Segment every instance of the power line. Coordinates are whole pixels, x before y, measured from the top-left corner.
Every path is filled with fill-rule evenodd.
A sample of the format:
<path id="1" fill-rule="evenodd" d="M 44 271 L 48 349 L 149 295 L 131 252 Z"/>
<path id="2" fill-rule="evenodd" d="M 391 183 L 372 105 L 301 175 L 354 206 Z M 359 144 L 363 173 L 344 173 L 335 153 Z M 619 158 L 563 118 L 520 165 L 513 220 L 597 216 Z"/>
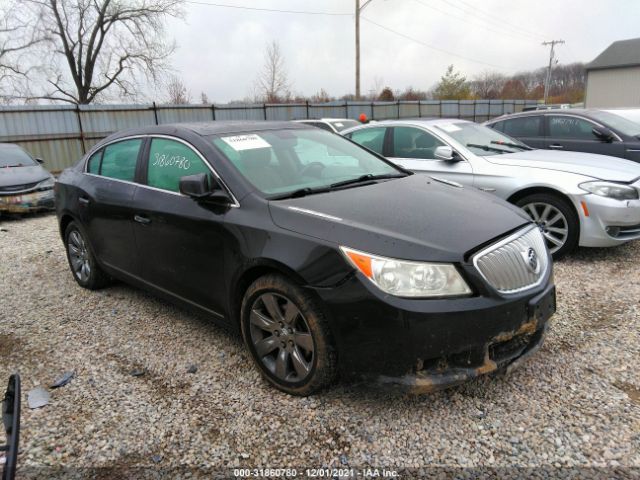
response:
<path id="1" fill-rule="evenodd" d="M 491 20 L 500 21 L 500 18 L 492 14 L 484 13 L 486 12 L 476 9 L 477 5 L 472 5 L 463 0 L 456 0 L 457 2 L 462 4 L 467 7 L 477 15 L 483 16 Z M 525 28 L 520 25 L 515 25 L 512 29 L 516 29 L 524 33 L 526 33 L 535 38 L 540 39 L 544 38 L 541 34 Z M 503 18 L 502 21 L 511 27 L 512 22 Z M 460 8 L 458 5 L 456 8 Z"/>
<path id="2" fill-rule="evenodd" d="M 361 19 L 378 27 L 382 29 L 390 32 L 409 40 L 431 49 L 472 62 L 482 64 L 503 70 L 508 70 L 508 68 L 497 65 L 482 61 L 473 59 L 432 45 L 397 31 L 390 28 L 384 26 L 365 17 L 361 17 Z"/>
<path id="3" fill-rule="evenodd" d="M 273 9 L 265 8 L 234 5 L 214 3 L 194 0 L 187 0 L 187 3 L 215 7 L 238 9 L 242 10 L 261 11 L 275 13 L 300 14 L 309 15 L 339 16 L 352 16 L 352 13 L 325 12 L 319 11 L 305 11 L 293 10 Z"/>
<path id="4" fill-rule="evenodd" d="M 455 15 L 449 11 L 442 10 L 435 6 L 424 2 L 420 0 L 413 0 L 417 3 L 424 7 L 429 8 L 447 16 L 461 20 L 468 23 L 475 21 L 480 27 L 497 34 L 502 35 L 507 35 L 522 41 L 538 41 L 541 37 L 535 38 L 528 35 L 525 35 L 519 32 L 513 32 L 505 30 L 502 25 L 500 26 L 501 30 L 497 30 L 492 25 L 488 25 L 479 22 L 488 22 L 482 19 L 474 17 L 467 12 L 462 10 L 466 16 Z M 459 9 L 461 8 L 445 0 L 441 0 L 449 5 Z M 468 16 L 472 18 L 467 18 Z"/>

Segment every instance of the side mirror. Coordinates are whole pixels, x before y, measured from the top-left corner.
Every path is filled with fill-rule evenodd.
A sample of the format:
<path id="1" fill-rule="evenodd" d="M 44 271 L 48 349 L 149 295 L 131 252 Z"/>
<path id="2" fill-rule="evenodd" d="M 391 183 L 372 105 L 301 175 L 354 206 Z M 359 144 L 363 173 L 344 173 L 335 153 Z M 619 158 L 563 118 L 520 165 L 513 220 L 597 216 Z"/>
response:
<path id="1" fill-rule="evenodd" d="M 7 446 L 0 445 L 0 450 L 5 452 L 5 460 L 2 479 L 13 480 L 15 477 L 17 458 L 19 445 L 20 415 L 21 389 L 19 375 L 15 374 L 10 376 L 7 389 L 2 404 L 2 418 L 5 432 L 7 439 Z"/>
<path id="2" fill-rule="evenodd" d="M 35 158 L 35 159 L 39 164 L 43 164 L 45 163 L 43 159 L 41 158 Z"/>
<path id="3" fill-rule="evenodd" d="M 595 127 L 592 129 L 592 133 L 599 139 L 606 142 L 612 142 L 612 141 L 614 137 L 613 132 L 607 128 L 601 127 Z"/>
<path id="4" fill-rule="evenodd" d="M 458 161 L 453 150 L 451 146 L 439 146 L 435 149 L 434 156 L 435 158 L 446 161 Z"/>
<path id="5" fill-rule="evenodd" d="M 179 183 L 179 189 L 181 193 L 203 203 L 211 203 L 221 205 L 232 203 L 230 197 L 220 186 L 214 179 L 211 186 L 209 184 L 209 175 L 205 173 L 198 174 L 181 177 Z"/>

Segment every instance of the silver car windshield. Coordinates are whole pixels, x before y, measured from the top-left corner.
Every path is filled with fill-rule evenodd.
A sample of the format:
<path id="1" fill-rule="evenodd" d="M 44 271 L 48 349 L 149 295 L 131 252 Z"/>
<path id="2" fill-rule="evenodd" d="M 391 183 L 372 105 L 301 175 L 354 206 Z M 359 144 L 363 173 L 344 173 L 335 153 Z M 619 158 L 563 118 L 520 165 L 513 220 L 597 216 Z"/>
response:
<path id="1" fill-rule="evenodd" d="M 0 168 L 7 167 L 21 167 L 38 165 L 26 152 L 19 147 L 15 146 L 8 146 L 0 149 Z"/>
<path id="2" fill-rule="evenodd" d="M 512 153 L 524 150 L 529 150 L 531 149 L 518 140 L 508 136 L 502 133 L 479 124 L 467 122 L 453 122 L 435 125 L 436 127 L 466 147 L 474 153 L 481 156 L 495 155 L 507 153 Z"/>

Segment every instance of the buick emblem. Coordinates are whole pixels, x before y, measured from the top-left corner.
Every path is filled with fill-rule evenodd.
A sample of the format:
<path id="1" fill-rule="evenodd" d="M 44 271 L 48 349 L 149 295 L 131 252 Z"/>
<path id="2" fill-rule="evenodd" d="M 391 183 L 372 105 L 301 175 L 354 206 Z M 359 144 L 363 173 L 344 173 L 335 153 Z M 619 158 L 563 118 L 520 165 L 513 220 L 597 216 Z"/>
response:
<path id="1" fill-rule="evenodd" d="M 525 264 L 531 273 L 538 274 L 540 269 L 540 265 L 536 251 L 532 248 L 529 248 L 528 250 L 520 252 L 524 260 Z"/>

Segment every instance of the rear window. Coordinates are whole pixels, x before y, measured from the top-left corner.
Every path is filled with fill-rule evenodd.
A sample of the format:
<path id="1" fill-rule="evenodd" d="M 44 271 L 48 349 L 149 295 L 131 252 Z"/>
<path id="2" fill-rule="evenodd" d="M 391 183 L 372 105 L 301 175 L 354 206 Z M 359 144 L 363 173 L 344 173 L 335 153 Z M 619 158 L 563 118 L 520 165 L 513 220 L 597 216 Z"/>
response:
<path id="1" fill-rule="evenodd" d="M 384 127 L 378 127 L 376 128 L 370 128 L 356 131 L 348 135 L 353 141 L 377 153 L 382 155 L 386 128 Z"/>
<path id="2" fill-rule="evenodd" d="M 111 144 L 105 147 L 102 158 L 100 173 L 103 176 L 119 180 L 130 181 L 134 181 L 138 154 L 142 140 L 140 139 L 132 139 Z"/>
<path id="3" fill-rule="evenodd" d="M 511 136 L 518 137 L 536 137 L 540 136 L 542 122 L 543 116 L 522 116 L 524 117 L 515 118 L 503 121 L 504 125 L 500 130 Z"/>

